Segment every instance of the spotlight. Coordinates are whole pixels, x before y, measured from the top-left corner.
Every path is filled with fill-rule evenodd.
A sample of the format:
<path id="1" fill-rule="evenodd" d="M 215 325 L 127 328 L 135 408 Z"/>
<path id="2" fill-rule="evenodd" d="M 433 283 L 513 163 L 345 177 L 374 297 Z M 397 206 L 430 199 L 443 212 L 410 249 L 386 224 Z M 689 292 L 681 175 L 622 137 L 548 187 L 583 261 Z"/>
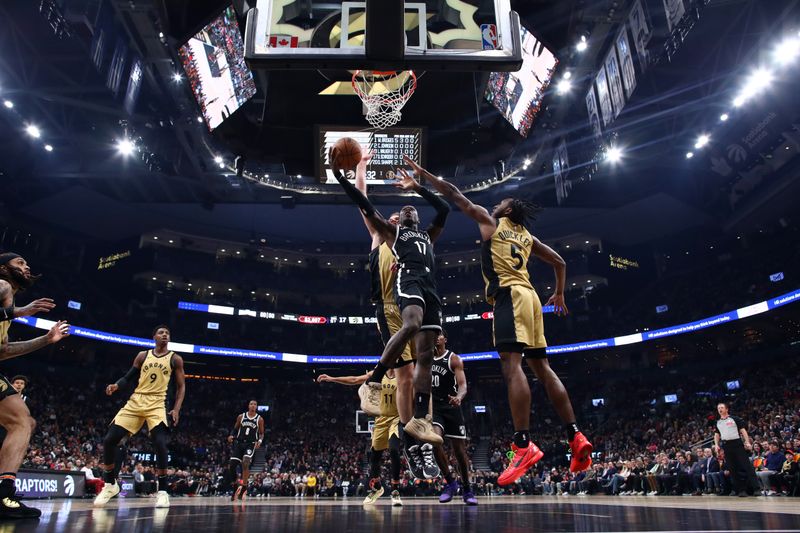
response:
<path id="1" fill-rule="evenodd" d="M 581 52 L 585 51 L 588 47 L 587 39 L 585 35 L 582 35 L 579 42 L 578 42 L 576 46 L 576 51 Z"/>
<path id="2" fill-rule="evenodd" d="M 570 80 L 572 76 L 572 72 L 568 70 L 564 72 L 563 79 L 568 80 Z"/>
<path id="3" fill-rule="evenodd" d="M 302 176 L 299 174 L 297 174 L 296 177 L 298 179 L 300 179 Z"/>
<path id="4" fill-rule="evenodd" d="M 44 149 L 48 152 L 52 152 L 53 150 L 53 146 L 49 144 L 46 144 L 44 147 Z"/>
<path id="5" fill-rule="evenodd" d="M 748 100 L 770 85 L 773 79 L 773 74 L 771 71 L 762 68 L 755 71 L 750 75 L 741 91 L 737 96 L 733 103 L 735 107 L 740 107 Z"/>
<path id="6" fill-rule="evenodd" d="M 14 108 L 14 104 L 12 101 L 8 100 L 4 100 L 4 106 L 9 109 L 13 109 Z"/>
<path id="7" fill-rule="evenodd" d="M 176 83 L 180 83 L 183 79 L 181 74 L 176 72 L 173 76 L 173 81 Z"/>
<path id="8" fill-rule="evenodd" d="M 690 159 L 694 157 L 694 153 L 690 151 L 686 153 L 686 159 Z"/>
<path id="9" fill-rule="evenodd" d="M 565 78 L 560 81 L 559 82 L 556 87 L 557 94 L 565 94 L 571 91 L 572 85 L 570 80 Z"/>
<path id="10" fill-rule="evenodd" d="M 225 167 L 225 163 L 223 162 L 219 162 L 221 163 L 218 163 L 220 169 L 224 169 Z"/>
<path id="11" fill-rule="evenodd" d="M 728 120 L 729 119 L 729 115 L 727 113 L 723 113 L 720 117 L 720 121 L 724 122 Z"/>
<path id="12" fill-rule="evenodd" d="M 527 166 L 529 166 L 530 165 L 532 161 L 530 159 L 526 158 L 524 161 L 524 165 Z"/>
<path id="13" fill-rule="evenodd" d="M 203 120 L 202 116 L 198 116 L 197 118 L 197 122 L 202 123 L 203 121 Z"/>
<path id="14" fill-rule="evenodd" d="M 124 156 L 129 156 L 135 151 L 136 147 L 133 141 L 127 138 L 117 141 L 117 149 L 120 154 Z"/>
<path id="15" fill-rule="evenodd" d="M 218 164 L 223 163 L 223 158 L 221 156 L 217 156 L 214 158 L 214 162 Z"/>
<path id="16" fill-rule="evenodd" d="M 41 136 L 41 132 L 39 128 L 37 126 L 33 125 L 28 125 L 25 130 L 28 135 L 34 138 L 40 138 Z"/>
<path id="17" fill-rule="evenodd" d="M 622 150 L 618 147 L 612 146 L 607 149 L 606 154 L 606 158 L 609 162 L 614 163 L 621 161 L 623 154 Z"/>
<path id="18" fill-rule="evenodd" d="M 700 149 L 707 145 L 710 141 L 710 137 L 704 134 L 699 137 L 694 145 L 695 149 Z"/>
<path id="19" fill-rule="evenodd" d="M 773 54 L 774 60 L 777 64 L 783 66 L 787 65 L 797 58 L 800 53 L 800 38 L 796 37 L 787 39 L 778 45 Z"/>

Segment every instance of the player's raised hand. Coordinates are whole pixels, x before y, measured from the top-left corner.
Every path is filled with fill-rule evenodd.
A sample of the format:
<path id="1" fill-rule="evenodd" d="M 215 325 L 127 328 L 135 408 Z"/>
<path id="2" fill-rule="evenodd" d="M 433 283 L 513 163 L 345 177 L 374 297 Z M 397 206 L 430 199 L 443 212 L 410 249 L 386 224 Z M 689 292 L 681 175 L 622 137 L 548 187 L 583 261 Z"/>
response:
<path id="1" fill-rule="evenodd" d="M 566 316 L 569 312 L 569 311 L 565 303 L 564 296 L 563 294 L 558 294 L 554 293 L 548 300 L 545 305 L 554 305 L 554 313 L 558 316 Z"/>
<path id="2" fill-rule="evenodd" d="M 56 306 L 53 300 L 49 298 L 41 298 L 31 302 L 25 306 L 20 308 L 15 308 L 14 315 L 17 317 L 28 316 L 32 316 L 40 312 L 48 312 Z"/>
<path id="3" fill-rule="evenodd" d="M 317 377 L 316 382 L 319 383 L 326 382 L 330 381 L 330 376 L 326 374 L 322 374 Z"/>
<path id="4" fill-rule="evenodd" d="M 404 191 L 418 191 L 421 187 L 419 183 L 414 179 L 413 175 L 406 170 L 398 167 L 397 172 L 395 179 L 397 183 L 394 185 Z"/>
<path id="5" fill-rule="evenodd" d="M 70 325 L 65 321 L 62 320 L 55 323 L 46 335 L 47 338 L 50 343 L 55 343 L 70 335 L 69 331 Z"/>
<path id="6" fill-rule="evenodd" d="M 427 171 L 407 155 L 403 155 L 403 159 L 408 166 L 414 171 L 414 173 L 420 176 L 427 174 Z"/>
<path id="7" fill-rule="evenodd" d="M 375 152 L 366 150 L 362 148 L 361 152 L 362 156 L 360 161 L 357 166 L 364 167 L 369 164 L 369 163 L 374 155 L 374 153 Z"/>
<path id="8" fill-rule="evenodd" d="M 105 390 L 105 393 L 110 396 L 114 394 L 119 388 L 120 387 L 116 384 L 108 384 Z"/>

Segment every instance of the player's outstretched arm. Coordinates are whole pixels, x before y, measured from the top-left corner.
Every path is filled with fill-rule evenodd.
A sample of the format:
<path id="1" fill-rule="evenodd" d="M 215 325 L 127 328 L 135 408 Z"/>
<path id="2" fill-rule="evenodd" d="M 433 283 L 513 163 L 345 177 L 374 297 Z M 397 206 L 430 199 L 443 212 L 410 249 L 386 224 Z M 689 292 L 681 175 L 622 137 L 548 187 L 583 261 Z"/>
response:
<path id="1" fill-rule="evenodd" d="M 347 195 L 354 201 L 359 208 L 363 216 L 386 243 L 391 247 L 394 243 L 396 229 L 378 213 L 375 208 L 363 193 L 358 190 L 346 177 L 341 171 L 333 173 L 335 177 L 342 187 Z"/>
<path id="2" fill-rule="evenodd" d="M 566 264 L 564 260 L 558 253 L 535 237 L 533 237 L 532 251 L 533 255 L 545 262 L 553 266 L 556 279 L 556 283 L 555 292 L 548 300 L 545 305 L 554 305 L 554 311 L 557 316 L 562 316 L 570 313 L 564 301 L 564 293 L 566 282 Z"/>
<path id="3" fill-rule="evenodd" d="M 458 209 L 478 223 L 481 234 L 483 240 L 489 240 L 496 229 L 496 221 L 485 208 L 472 202 L 453 184 L 443 179 L 438 178 L 412 160 L 409 156 L 404 156 L 404 160 L 414 171 L 418 176 L 424 176 L 428 183 L 438 192 L 448 200 L 454 203 Z"/>
<path id="4" fill-rule="evenodd" d="M 436 241 L 441 234 L 450 211 L 449 204 L 430 191 L 421 186 L 419 182 L 408 172 L 404 169 L 398 169 L 397 176 L 398 183 L 395 185 L 405 191 L 414 191 L 426 200 L 436 211 L 436 216 L 426 231 L 429 235 L 431 241 Z"/>
<path id="5" fill-rule="evenodd" d="M 318 376 L 316 381 L 319 383 L 328 382 L 351 386 L 361 385 L 367 381 L 372 374 L 372 370 L 365 374 L 357 376 L 348 376 L 336 377 L 325 374 Z"/>
<path id="6" fill-rule="evenodd" d="M 133 381 L 140 372 L 141 367 L 146 356 L 146 351 L 140 351 L 133 360 L 132 366 L 124 376 L 116 381 L 115 383 L 107 385 L 105 390 L 106 394 L 110 396 L 122 388 L 126 387 L 129 383 Z"/>
<path id="7" fill-rule="evenodd" d="M 258 420 L 258 439 L 256 443 L 256 448 L 260 447 L 263 441 L 265 433 L 265 425 L 263 416 L 260 416 Z"/>
<path id="8" fill-rule="evenodd" d="M 367 198 L 367 189 L 366 178 L 367 166 L 374 154 L 361 148 L 362 157 L 356 168 L 355 175 L 355 188 Z M 384 240 L 380 233 L 374 228 L 370 220 L 362 214 L 362 218 L 371 238 L 371 249 L 377 248 Z M 340 174 L 341 170 L 336 164 L 336 159 L 331 153 L 330 160 L 332 163 L 332 169 L 335 175 Z"/>
<path id="9" fill-rule="evenodd" d="M 452 354 L 450 357 L 450 365 L 455 375 L 457 386 L 457 392 L 455 396 L 449 396 L 449 403 L 454 406 L 460 406 L 467 393 L 467 382 L 464 370 L 463 361 L 458 355 Z"/>
<path id="10" fill-rule="evenodd" d="M 176 354 L 173 357 L 173 374 L 175 378 L 176 388 L 176 395 L 172 410 L 167 414 L 172 417 L 173 425 L 177 426 L 179 420 L 180 412 L 185 396 L 185 380 L 184 363 L 182 357 Z"/>
<path id="11" fill-rule="evenodd" d="M 30 340 L 15 342 L 0 341 L 0 361 L 6 360 L 30 353 L 46 346 L 57 342 L 69 335 L 69 324 L 65 321 L 57 321 L 51 328 L 48 333 L 39 337 Z"/>

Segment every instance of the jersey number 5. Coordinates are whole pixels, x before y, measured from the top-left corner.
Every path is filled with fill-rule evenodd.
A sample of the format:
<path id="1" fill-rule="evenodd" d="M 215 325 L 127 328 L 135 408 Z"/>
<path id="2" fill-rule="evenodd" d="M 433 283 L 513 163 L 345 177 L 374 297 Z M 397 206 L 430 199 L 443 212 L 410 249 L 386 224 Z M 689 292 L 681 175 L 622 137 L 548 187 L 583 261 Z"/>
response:
<path id="1" fill-rule="evenodd" d="M 520 249 L 515 244 L 511 243 L 510 246 L 510 254 L 516 263 L 512 266 L 515 270 L 519 270 L 523 267 L 524 259 L 520 252 Z"/>
<path id="2" fill-rule="evenodd" d="M 420 253 L 420 254 L 425 255 L 426 253 L 426 247 L 427 247 L 426 243 L 419 241 L 415 241 L 416 246 L 417 246 Z"/>

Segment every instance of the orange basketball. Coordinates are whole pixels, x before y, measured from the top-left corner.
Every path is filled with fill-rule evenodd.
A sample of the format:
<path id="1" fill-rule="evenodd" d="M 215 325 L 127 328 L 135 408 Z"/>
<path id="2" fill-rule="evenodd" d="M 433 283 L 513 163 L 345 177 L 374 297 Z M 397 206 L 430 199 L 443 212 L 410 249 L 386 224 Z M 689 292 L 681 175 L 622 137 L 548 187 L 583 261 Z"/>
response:
<path id="1" fill-rule="evenodd" d="M 332 156 L 337 166 L 343 170 L 354 169 L 360 161 L 362 157 L 361 147 L 355 139 L 345 137 L 338 140 L 334 145 L 332 149 Z"/>

